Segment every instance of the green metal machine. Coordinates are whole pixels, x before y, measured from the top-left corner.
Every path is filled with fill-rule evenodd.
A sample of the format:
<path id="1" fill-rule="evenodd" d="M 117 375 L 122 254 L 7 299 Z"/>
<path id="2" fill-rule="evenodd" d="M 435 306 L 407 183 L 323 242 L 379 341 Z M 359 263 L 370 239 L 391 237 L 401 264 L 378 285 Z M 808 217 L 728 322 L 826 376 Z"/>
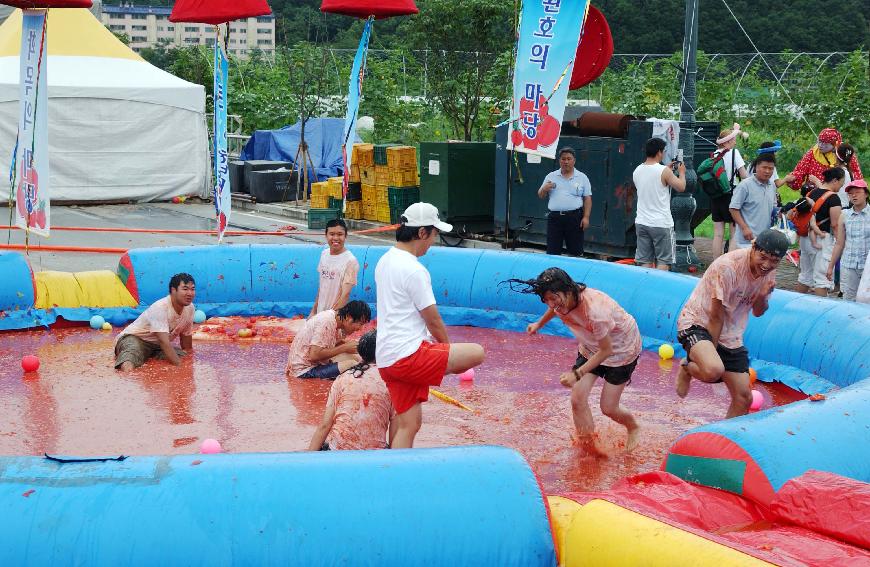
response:
<path id="1" fill-rule="evenodd" d="M 644 149 L 646 140 L 652 136 L 652 123 L 627 116 L 599 113 L 591 133 L 564 122 L 558 147 L 568 146 L 576 151 L 576 168 L 586 174 L 591 182 L 593 202 L 589 228 L 585 232 L 585 253 L 618 258 L 633 258 L 636 245 L 634 226 L 636 198 L 632 177 L 633 170 L 645 160 Z M 515 152 L 509 169 L 508 158 L 511 154 L 505 151 L 507 127 L 497 129 L 496 184 L 494 211 L 495 233 L 515 244 L 527 243 L 541 245 L 546 244 L 547 202 L 537 196 L 537 191 L 547 174 L 560 168 L 556 160 Z M 693 228 L 709 215 L 709 202 L 706 195 L 695 195 L 699 206 L 692 219 Z M 696 143 L 695 164 L 706 158 L 713 149 L 702 143 Z M 694 126 L 702 131 L 698 134 L 707 137 L 719 127 L 717 123 L 698 123 Z M 689 135 L 688 130 L 682 130 L 681 135 Z"/>
<path id="2" fill-rule="evenodd" d="M 437 207 L 441 218 L 454 225 L 455 233 L 464 234 L 492 232 L 495 180 L 496 144 L 491 142 L 422 142 L 420 146 L 420 197 L 422 201 L 429 202 Z"/>

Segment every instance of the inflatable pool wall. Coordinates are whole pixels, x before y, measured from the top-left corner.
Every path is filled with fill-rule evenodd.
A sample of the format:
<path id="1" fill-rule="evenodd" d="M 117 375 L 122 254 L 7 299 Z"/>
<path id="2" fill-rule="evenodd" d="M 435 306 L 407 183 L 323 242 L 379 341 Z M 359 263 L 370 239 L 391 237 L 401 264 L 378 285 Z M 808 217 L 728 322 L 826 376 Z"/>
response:
<path id="1" fill-rule="evenodd" d="M 239 565 L 503 565 L 556 567 L 556 556 L 544 498 L 529 464 L 515 451 L 496 446 L 390 451 L 338 451 L 323 453 L 192 455 L 164 457 L 130 457 L 123 461 L 61 463 L 38 457 L 0 457 L 0 565 Z"/>
<path id="2" fill-rule="evenodd" d="M 58 316 L 83 321 L 98 312 L 115 325 L 134 318 L 141 309 L 167 293 L 168 281 L 175 272 L 189 271 L 197 280 L 197 305 L 212 315 L 292 315 L 308 313 L 318 285 L 316 268 L 322 247 L 307 245 L 226 245 L 135 249 L 121 258 L 118 272 L 133 297 L 138 299 L 140 308 L 93 309 L 88 306 L 78 309 L 36 309 L 32 275 L 24 257 L 16 252 L 0 252 L 0 262 L 10 270 L 0 285 L 1 309 L 8 315 L 0 320 L 0 329 L 23 328 L 53 323 Z M 421 260 L 430 271 L 439 306 L 447 324 L 492 327 L 520 331 L 541 314 L 542 306 L 537 297 L 512 292 L 500 282 L 511 277 L 533 277 L 549 266 L 564 267 L 576 280 L 606 291 L 636 318 L 648 349 L 662 342 L 676 343 L 676 317 L 698 280 L 693 277 L 592 260 L 512 252 L 434 247 Z M 870 362 L 863 354 L 870 345 L 870 306 L 775 290 L 767 313 L 760 318 L 751 317 L 745 340 L 762 380 L 776 379 L 808 393 L 854 384 L 870 375 Z M 352 297 L 375 304 L 374 267 L 387 246 L 350 246 L 362 269 Z M 568 336 L 565 327 L 551 323 L 544 332 Z"/>

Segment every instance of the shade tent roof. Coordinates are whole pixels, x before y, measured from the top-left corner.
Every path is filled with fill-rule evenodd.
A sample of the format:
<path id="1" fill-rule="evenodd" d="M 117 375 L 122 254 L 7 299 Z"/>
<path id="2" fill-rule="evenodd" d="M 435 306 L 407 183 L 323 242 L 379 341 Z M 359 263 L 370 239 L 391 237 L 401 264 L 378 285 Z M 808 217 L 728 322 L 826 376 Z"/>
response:
<path id="1" fill-rule="evenodd" d="M 47 30 L 49 98 L 87 97 L 124 100 L 165 105 L 202 113 L 205 108 L 205 90 L 203 86 L 187 82 L 150 64 L 122 43 L 110 32 L 87 9 L 66 9 L 49 11 Z M 0 103 L 19 99 L 19 54 L 21 35 L 22 11 L 16 10 L 0 27 Z"/>

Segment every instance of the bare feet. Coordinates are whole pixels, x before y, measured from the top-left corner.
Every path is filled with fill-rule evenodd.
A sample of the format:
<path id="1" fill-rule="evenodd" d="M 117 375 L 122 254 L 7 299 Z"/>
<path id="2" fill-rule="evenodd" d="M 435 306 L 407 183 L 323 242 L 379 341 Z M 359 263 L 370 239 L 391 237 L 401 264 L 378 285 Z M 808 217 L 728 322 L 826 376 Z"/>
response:
<path id="1" fill-rule="evenodd" d="M 640 432 L 640 428 L 638 425 L 633 428 L 628 430 L 628 435 L 625 446 L 625 451 L 628 453 L 632 452 L 639 444 Z"/>
<path id="2" fill-rule="evenodd" d="M 685 364 L 680 364 L 680 365 L 676 381 L 676 392 L 679 397 L 685 398 L 689 391 L 691 383 L 691 377 Z"/>
<path id="3" fill-rule="evenodd" d="M 603 450 L 599 448 L 596 442 L 597 435 L 590 435 L 578 436 L 576 439 L 576 444 L 582 448 L 587 453 L 591 456 L 598 458 L 608 458 L 608 455 Z"/>

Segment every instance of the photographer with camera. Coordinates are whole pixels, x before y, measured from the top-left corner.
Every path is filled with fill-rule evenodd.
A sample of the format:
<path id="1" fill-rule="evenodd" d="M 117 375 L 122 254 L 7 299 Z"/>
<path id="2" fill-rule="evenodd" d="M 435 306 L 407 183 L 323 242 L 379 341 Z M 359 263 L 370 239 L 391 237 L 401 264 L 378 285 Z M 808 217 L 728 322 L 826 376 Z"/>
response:
<path id="1" fill-rule="evenodd" d="M 646 267 L 655 267 L 662 270 L 669 270 L 675 259 L 675 243 L 674 224 L 670 208 L 671 187 L 679 192 L 685 191 L 686 186 L 685 175 L 686 169 L 682 161 L 674 161 L 670 167 L 662 164 L 666 142 L 659 138 L 651 138 L 646 142 L 645 151 L 646 160 L 633 171 L 633 181 L 637 196 L 635 227 L 637 245 L 635 257 L 636 264 Z M 672 166 L 676 166 L 679 177 L 673 172 Z"/>

